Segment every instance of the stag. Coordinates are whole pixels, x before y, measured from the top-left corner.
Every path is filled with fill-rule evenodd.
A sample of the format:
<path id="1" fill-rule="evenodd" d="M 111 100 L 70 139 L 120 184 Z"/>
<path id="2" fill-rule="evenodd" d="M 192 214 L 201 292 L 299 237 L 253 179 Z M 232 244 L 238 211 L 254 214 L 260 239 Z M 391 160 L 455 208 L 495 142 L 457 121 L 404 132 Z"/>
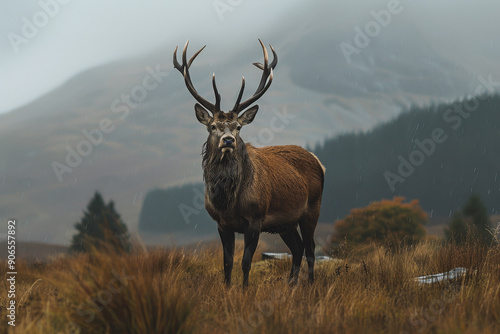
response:
<path id="1" fill-rule="evenodd" d="M 314 234 L 320 211 L 325 169 L 317 157 L 303 148 L 293 145 L 273 146 L 258 148 L 243 142 L 240 136 L 240 129 L 254 120 L 259 107 L 253 104 L 269 89 L 273 79 L 273 72 L 278 60 L 276 52 L 270 44 L 274 59 L 269 65 L 267 49 L 259 38 L 264 56 L 264 64 L 254 63 L 262 72 L 261 80 L 253 96 L 241 103 L 246 81 L 243 76 L 239 94 L 232 110 L 225 112 L 220 109 L 221 98 L 215 82 L 215 73 L 212 77 L 212 84 L 215 95 L 215 104 L 211 103 L 199 95 L 192 82 L 189 71 L 192 63 L 205 46 L 193 55 L 188 61 L 186 56 L 189 40 L 185 44 L 182 55 L 182 65 L 177 60 L 177 46 L 173 55 L 174 67 L 183 75 L 186 87 L 197 102 L 194 107 L 197 120 L 204 125 L 209 133 L 207 141 L 203 144 L 202 159 L 203 175 L 205 186 L 205 207 L 209 214 L 216 222 L 223 248 L 224 274 L 226 284 L 230 286 L 235 244 L 235 233 L 244 234 L 244 253 L 242 261 L 243 287 L 247 287 L 252 260 L 261 232 L 278 233 L 292 253 L 292 266 L 289 278 L 291 284 L 297 283 L 304 249 L 308 265 L 309 283 L 314 281 L 315 244 Z M 300 227 L 300 235 L 296 226 Z"/>

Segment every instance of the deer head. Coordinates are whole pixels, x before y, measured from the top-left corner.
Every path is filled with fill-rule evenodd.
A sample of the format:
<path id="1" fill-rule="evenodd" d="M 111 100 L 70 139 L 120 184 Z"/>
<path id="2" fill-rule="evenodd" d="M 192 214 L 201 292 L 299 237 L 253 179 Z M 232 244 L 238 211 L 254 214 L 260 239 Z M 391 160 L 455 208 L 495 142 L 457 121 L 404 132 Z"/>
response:
<path id="1" fill-rule="evenodd" d="M 189 40 L 187 41 L 183 50 L 182 59 L 182 65 L 177 60 L 177 46 L 174 52 L 173 58 L 174 66 L 183 76 L 188 90 L 197 101 L 194 108 L 196 116 L 199 122 L 205 125 L 209 133 L 209 137 L 207 141 L 207 146 L 219 150 L 220 158 L 223 159 L 226 154 L 232 154 L 238 146 L 243 145 L 239 133 L 242 127 L 252 122 L 258 110 L 258 105 L 250 106 L 260 98 L 265 93 L 272 83 L 273 75 L 273 70 L 277 64 L 278 59 L 275 51 L 271 45 L 270 46 L 273 53 L 273 61 L 268 65 L 268 53 L 266 48 L 260 39 L 259 39 L 264 55 L 264 64 L 258 63 L 253 64 L 263 71 L 260 83 L 252 97 L 243 102 L 241 102 L 245 86 L 245 80 L 243 76 L 242 80 L 242 84 L 235 104 L 231 111 L 225 112 L 220 109 L 220 103 L 221 97 L 218 92 L 215 80 L 215 73 L 212 77 L 212 83 L 215 96 L 215 104 L 211 103 L 199 95 L 195 88 L 190 78 L 189 69 L 196 57 L 205 47 L 202 48 L 191 57 L 188 62 L 186 56 Z"/>

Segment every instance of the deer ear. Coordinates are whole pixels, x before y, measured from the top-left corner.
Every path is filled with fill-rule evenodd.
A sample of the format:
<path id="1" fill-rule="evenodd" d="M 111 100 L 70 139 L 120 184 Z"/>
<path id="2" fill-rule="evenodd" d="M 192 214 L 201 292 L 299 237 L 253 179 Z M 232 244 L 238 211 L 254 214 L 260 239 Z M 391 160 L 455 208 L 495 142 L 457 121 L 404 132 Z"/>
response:
<path id="1" fill-rule="evenodd" d="M 242 126 L 245 125 L 250 124 L 254 119 L 259 107 L 257 106 L 259 105 L 256 105 L 247 110 L 239 117 L 238 116 L 238 121 Z"/>
<path id="2" fill-rule="evenodd" d="M 206 109 L 199 104 L 197 102 L 194 107 L 196 116 L 199 122 L 207 126 L 211 123 L 212 119 L 212 118 Z"/>

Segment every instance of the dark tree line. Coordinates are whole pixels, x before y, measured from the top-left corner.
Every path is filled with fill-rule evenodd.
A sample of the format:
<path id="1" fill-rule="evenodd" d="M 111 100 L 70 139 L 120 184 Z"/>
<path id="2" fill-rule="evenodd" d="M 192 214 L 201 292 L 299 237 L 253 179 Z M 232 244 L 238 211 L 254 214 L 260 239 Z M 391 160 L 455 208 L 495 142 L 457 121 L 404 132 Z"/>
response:
<path id="1" fill-rule="evenodd" d="M 500 96 L 495 96 L 481 100 L 476 110 L 467 113 L 466 119 L 453 111 L 460 107 L 455 104 L 446 104 L 436 105 L 426 108 L 412 108 L 395 119 L 379 126 L 368 133 L 348 134 L 329 139 L 315 148 L 314 152 L 327 168 L 323 202 L 329 204 L 323 205 L 320 221 L 333 221 L 347 215 L 352 208 L 364 207 L 373 201 L 400 196 L 410 199 L 418 199 L 424 210 L 432 216 L 448 217 L 465 203 L 472 193 L 479 194 L 487 207 L 491 210 L 488 214 L 498 214 L 500 210 L 500 143 Z M 393 190 L 386 178 L 387 171 L 401 178 L 393 182 Z M 402 165 L 403 176 L 397 170 Z M 444 140 L 439 144 L 433 139 Z M 463 101 L 460 105 L 467 105 L 468 101 Z M 419 163 L 415 166 L 411 161 Z"/>

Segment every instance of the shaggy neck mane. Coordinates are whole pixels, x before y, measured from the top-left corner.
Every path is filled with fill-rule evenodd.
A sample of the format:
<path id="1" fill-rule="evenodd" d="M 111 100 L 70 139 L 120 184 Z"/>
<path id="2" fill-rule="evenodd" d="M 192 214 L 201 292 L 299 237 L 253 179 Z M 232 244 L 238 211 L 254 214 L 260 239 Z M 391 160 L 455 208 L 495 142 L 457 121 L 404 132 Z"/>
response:
<path id="1" fill-rule="evenodd" d="M 209 140 L 203 144 L 202 159 L 203 175 L 207 193 L 212 204 L 217 210 L 225 211 L 232 207 L 239 202 L 238 199 L 242 192 L 249 186 L 253 176 L 253 166 L 250 160 L 244 143 L 240 139 L 233 153 L 225 153 L 224 156 L 220 149 Z"/>

